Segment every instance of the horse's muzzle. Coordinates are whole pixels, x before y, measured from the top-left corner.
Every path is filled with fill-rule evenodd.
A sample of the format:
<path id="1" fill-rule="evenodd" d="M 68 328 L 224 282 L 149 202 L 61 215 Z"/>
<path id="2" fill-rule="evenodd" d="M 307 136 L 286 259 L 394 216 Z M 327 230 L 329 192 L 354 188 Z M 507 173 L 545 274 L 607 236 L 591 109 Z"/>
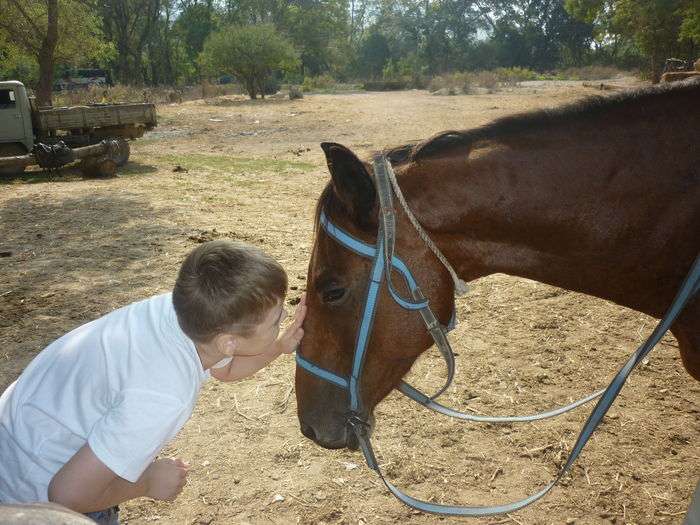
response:
<path id="1" fill-rule="evenodd" d="M 318 445 L 324 448 L 331 449 L 336 449 L 347 448 L 353 450 L 358 450 L 359 444 L 355 432 L 347 421 L 342 429 L 338 427 L 335 432 L 329 432 L 323 429 L 317 429 L 310 425 L 300 420 L 300 428 L 303 435 L 313 441 Z M 356 418 L 353 424 L 357 425 L 359 424 L 364 426 L 364 431 L 370 436 L 374 426 L 374 415 L 367 418 Z"/>

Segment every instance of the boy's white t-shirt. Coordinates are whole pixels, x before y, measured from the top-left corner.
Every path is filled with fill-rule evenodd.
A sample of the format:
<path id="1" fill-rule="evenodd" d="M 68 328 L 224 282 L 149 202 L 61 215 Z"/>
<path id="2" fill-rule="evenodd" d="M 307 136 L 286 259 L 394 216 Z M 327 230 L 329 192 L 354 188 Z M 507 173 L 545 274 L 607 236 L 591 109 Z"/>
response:
<path id="1" fill-rule="evenodd" d="M 203 369 L 193 342 L 180 329 L 172 303 L 172 296 L 168 293 L 131 304 L 77 328 L 46 347 L 0 397 L 0 502 L 48 501 L 48 486 L 55 473 L 87 442 L 94 453 L 110 470 L 128 481 L 136 482 L 161 449 L 181 428 L 192 414 L 202 384 L 211 374 Z"/>

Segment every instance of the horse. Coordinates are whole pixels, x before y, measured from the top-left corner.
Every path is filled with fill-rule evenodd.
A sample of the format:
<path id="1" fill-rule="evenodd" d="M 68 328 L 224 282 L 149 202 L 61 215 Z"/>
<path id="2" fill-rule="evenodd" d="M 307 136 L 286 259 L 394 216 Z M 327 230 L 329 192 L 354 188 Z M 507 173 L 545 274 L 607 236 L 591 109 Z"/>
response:
<path id="1" fill-rule="evenodd" d="M 598 297 L 655 317 L 663 316 L 700 249 L 700 150 L 697 139 L 700 128 L 700 82 L 695 80 L 586 99 L 566 106 L 505 117 L 477 129 L 443 132 L 419 143 L 395 147 L 384 152 L 396 174 L 396 180 L 413 215 L 462 280 L 468 281 L 499 272 Z M 344 378 L 349 375 L 372 262 L 345 249 L 320 224 L 325 218 L 354 238 L 371 246 L 378 242 L 378 200 L 372 164 L 359 159 L 351 150 L 337 143 L 322 143 L 331 178 L 317 202 L 315 236 L 307 276 L 307 317 L 304 324 L 305 334 L 297 353 L 304 360 Z M 375 406 L 397 386 L 420 354 L 434 344 L 419 316 L 396 305 L 385 285 L 380 288 L 359 383 L 361 418 L 371 429 Z M 295 382 L 299 424 L 303 434 L 324 448 L 357 448 L 358 442 L 348 423 L 348 392 L 297 365 Z M 454 280 L 413 226 L 405 209 L 397 209 L 395 250 L 412 271 L 438 320 L 446 326 L 453 312 Z M 693 378 L 700 381 L 700 300 L 692 298 L 672 325 L 684 367 Z"/>

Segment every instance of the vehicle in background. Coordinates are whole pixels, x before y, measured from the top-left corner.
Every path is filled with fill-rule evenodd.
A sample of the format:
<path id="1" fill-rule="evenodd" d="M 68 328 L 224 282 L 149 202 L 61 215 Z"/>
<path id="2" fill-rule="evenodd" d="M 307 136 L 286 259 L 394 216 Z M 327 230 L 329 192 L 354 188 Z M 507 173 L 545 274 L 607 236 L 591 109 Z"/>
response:
<path id="1" fill-rule="evenodd" d="M 54 83 L 54 90 L 59 91 L 67 91 L 77 89 L 86 89 L 93 86 L 113 86 L 110 72 L 105 70 L 92 68 L 94 69 L 79 69 L 69 70 L 64 73 L 59 80 Z"/>
<path id="2" fill-rule="evenodd" d="M 78 161 L 78 168 L 88 175 L 113 175 L 118 167 L 127 163 L 130 152 L 129 141 L 139 137 L 157 125 L 155 105 L 151 103 L 97 104 L 85 106 L 65 107 L 37 107 L 34 98 L 28 96 L 25 86 L 19 81 L 0 82 L 0 175 L 21 173 L 27 166 L 38 165 L 44 168 L 55 168 Z"/>

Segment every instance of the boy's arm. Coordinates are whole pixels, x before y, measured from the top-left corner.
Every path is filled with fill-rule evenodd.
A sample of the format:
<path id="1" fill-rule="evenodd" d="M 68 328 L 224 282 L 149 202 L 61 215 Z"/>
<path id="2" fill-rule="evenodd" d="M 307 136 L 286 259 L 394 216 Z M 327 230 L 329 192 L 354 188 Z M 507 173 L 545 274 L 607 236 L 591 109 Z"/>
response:
<path id="1" fill-rule="evenodd" d="M 153 462 L 136 482 L 132 483 L 118 476 L 98 459 L 86 443 L 53 477 L 48 488 L 48 500 L 63 505 L 75 511 L 83 513 L 104 510 L 125 501 L 139 497 L 148 496 L 157 499 L 173 500 L 185 485 L 188 465 L 178 459 L 159 459 Z"/>
<path id="2" fill-rule="evenodd" d="M 282 353 L 277 344 L 273 344 L 268 352 L 262 354 L 251 356 L 235 356 L 229 365 L 222 368 L 210 370 L 213 377 L 221 381 L 228 382 L 239 380 L 252 375 L 259 370 L 265 367 Z"/>

